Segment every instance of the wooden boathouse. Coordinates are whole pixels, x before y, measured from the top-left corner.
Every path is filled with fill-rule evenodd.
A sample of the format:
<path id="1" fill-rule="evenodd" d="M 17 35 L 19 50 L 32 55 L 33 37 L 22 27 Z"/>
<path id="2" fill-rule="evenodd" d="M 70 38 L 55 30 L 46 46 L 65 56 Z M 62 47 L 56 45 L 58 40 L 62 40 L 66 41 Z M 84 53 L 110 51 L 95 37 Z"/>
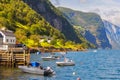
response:
<path id="1" fill-rule="evenodd" d="M 9 30 L 3 29 L 5 30 L 0 30 L 0 66 L 3 66 L 4 65 L 9 67 L 10 66 L 14 67 L 18 65 L 25 65 L 29 64 L 30 60 L 30 54 L 26 48 L 24 47 L 16 47 L 16 38 L 13 32 Z"/>
<path id="2" fill-rule="evenodd" d="M 11 67 L 15 67 L 19 65 L 28 65 L 30 61 L 30 53 L 26 50 L 23 48 L 11 48 L 7 50 L 0 50 L 0 66 L 6 66 Z"/>

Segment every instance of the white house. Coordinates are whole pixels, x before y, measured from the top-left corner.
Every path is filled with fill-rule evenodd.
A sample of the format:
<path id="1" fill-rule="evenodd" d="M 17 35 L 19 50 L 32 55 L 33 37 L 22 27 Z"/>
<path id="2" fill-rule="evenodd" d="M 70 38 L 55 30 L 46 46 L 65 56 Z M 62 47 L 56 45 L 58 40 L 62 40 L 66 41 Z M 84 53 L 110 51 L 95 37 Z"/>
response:
<path id="1" fill-rule="evenodd" d="M 42 36 L 41 38 L 40 36 L 40 41 L 38 42 L 44 42 L 45 41 L 49 43 L 51 42 L 52 38 L 47 36 Z"/>
<path id="2" fill-rule="evenodd" d="M 8 47 L 14 47 L 16 43 L 16 38 L 13 32 L 8 30 L 0 30 L 0 45 L 8 45 Z"/>

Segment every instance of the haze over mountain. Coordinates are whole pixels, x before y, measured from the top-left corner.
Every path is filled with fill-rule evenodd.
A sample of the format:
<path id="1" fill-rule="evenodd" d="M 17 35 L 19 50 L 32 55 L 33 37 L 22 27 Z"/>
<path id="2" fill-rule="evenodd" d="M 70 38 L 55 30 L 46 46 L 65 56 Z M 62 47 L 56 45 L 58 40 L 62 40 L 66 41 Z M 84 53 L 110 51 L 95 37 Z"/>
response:
<path id="1" fill-rule="evenodd" d="M 116 25 L 120 26 L 120 21 L 119 23 L 120 19 L 120 7 L 119 9 L 120 4 L 120 0 L 68 0 L 70 1 L 66 0 L 50 0 L 56 7 L 60 6 L 58 7 L 63 7 L 72 8 L 70 9 L 86 12 L 95 12 L 99 14 L 101 14 L 99 15 L 103 18 L 101 19 L 104 19 Z"/>
<path id="2" fill-rule="evenodd" d="M 119 28 L 120 24 L 120 9 L 118 8 L 117 8 L 103 9 L 105 8 L 102 9 L 98 8 L 90 11 L 93 12 L 94 12 L 100 15 L 102 19 L 110 22 L 118 26 Z"/>

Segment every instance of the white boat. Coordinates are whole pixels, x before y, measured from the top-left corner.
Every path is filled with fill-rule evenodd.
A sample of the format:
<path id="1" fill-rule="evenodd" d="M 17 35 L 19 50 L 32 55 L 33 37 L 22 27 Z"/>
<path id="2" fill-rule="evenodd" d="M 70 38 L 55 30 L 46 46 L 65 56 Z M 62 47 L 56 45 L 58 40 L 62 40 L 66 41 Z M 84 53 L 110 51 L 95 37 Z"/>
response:
<path id="1" fill-rule="evenodd" d="M 92 51 L 96 53 L 97 51 L 98 50 L 94 50 Z"/>
<path id="2" fill-rule="evenodd" d="M 18 66 L 19 69 L 21 69 L 21 71 L 28 73 L 37 74 L 46 76 L 53 75 L 56 73 L 49 67 L 45 68 L 47 69 L 42 69 L 41 67 L 37 67 L 27 66 Z"/>
<path id="3" fill-rule="evenodd" d="M 42 57 L 41 58 L 46 61 L 51 60 L 55 60 L 60 59 L 60 56 L 50 55 L 52 56 Z"/>
<path id="4" fill-rule="evenodd" d="M 63 61 L 57 62 L 55 63 L 59 66 L 74 66 L 75 65 L 74 61 L 66 59 Z"/>
<path id="5" fill-rule="evenodd" d="M 60 52 L 60 54 L 64 55 L 68 53 L 66 52 Z"/>

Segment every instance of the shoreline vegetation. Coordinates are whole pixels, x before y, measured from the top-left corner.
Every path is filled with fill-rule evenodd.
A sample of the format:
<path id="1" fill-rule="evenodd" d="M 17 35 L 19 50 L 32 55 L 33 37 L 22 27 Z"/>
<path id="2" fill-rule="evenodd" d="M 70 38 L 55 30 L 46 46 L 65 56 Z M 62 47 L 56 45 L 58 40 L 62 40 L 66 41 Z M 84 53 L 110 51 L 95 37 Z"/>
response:
<path id="1" fill-rule="evenodd" d="M 56 52 L 61 52 L 74 51 L 84 51 L 88 50 L 83 48 L 81 49 L 76 49 L 64 48 L 46 48 L 40 47 L 37 47 L 33 48 L 29 48 L 30 53 L 34 53 L 38 52 L 38 51 L 42 53 L 53 52 L 53 53 Z"/>

